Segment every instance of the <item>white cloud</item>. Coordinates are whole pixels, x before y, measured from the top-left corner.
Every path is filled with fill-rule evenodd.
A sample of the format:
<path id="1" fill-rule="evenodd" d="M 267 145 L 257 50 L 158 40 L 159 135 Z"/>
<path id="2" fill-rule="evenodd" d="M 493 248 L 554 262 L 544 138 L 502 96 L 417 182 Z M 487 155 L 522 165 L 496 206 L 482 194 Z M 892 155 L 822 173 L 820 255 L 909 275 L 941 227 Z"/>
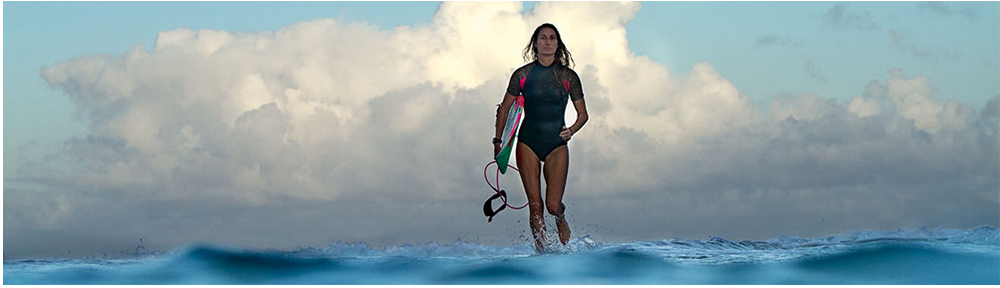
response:
<path id="1" fill-rule="evenodd" d="M 666 66 L 630 52 L 624 26 L 640 9 L 639 3 L 539 3 L 532 13 L 521 14 L 521 4 L 444 2 L 430 24 L 382 31 L 370 26 L 327 19 L 298 23 L 274 32 L 250 33 L 182 29 L 160 32 L 153 52 L 137 47 L 119 55 L 89 55 L 56 63 L 41 72 L 51 85 L 67 93 L 92 124 L 91 136 L 72 141 L 49 162 L 30 165 L 18 175 L 49 190 L 90 199 L 127 195 L 121 208 L 106 212 L 126 218 L 170 206 L 209 218 L 163 216 L 147 222 L 171 227 L 135 227 L 133 222 L 111 222 L 182 244 L 222 232 L 211 240 L 278 247 L 336 240 L 411 242 L 483 235 L 490 227 L 475 227 L 478 205 L 489 195 L 480 173 L 490 154 L 494 106 L 501 98 L 511 71 L 522 64 L 520 53 L 533 28 L 546 21 L 556 24 L 575 58 L 592 119 L 571 144 L 572 162 L 567 202 L 575 221 L 630 231 L 631 238 L 730 234 L 747 237 L 833 232 L 861 228 L 893 228 L 909 224 L 974 226 L 996 222 L 997 126 L 975 124 L 996 113 L 980 112 L 964 103 L 938 101 L 930 78 L 892 71 L 887 81 L 875 80 L 846 104 L 814 94 L 777 99 L 766 109 L 752 102 L 708 62 L 694 64 L 688 75 L 672 76 Z M 24 222 L 19 227 L 83 226 L 110 229 L 75 217 L 39 218 L 43 214 L 64 215 L 106 204 L 96 200 L 78 202 L 76 210 L 60 198 L 42 198 L 11 190 L 5 209 L 5 221 Z M 246 221 L 245 207 L 255 207 L 283 224 L 263 236 L 255 228 L 237 226 L 215 231 L 212 227 Z M 845 13 L 841 5 L 834 20 L 871 22 L 869 18 Z M 514 222 L 521 214 L 511 213 L 493 226 L 524 228 Z M 308 233 L 289 239 L 281 236 L 311 229 L 333 229 L 328 233 Z M 837 223 L 829 226 L 813 226 L 820 217 Z M 955 213 L 969 215 L 965 221 L 947 221 Z M 750 218 L 758 222 L 742 226 L 732 220 Z M 666 220 L 644 228 L 648 217 Z M 189 225 L 186 229 L 171 226 L 171 219 Z M 223 207 L 213 214 L 206 202 Z M 618 222 L 605 216 L 622 212 Z"/>

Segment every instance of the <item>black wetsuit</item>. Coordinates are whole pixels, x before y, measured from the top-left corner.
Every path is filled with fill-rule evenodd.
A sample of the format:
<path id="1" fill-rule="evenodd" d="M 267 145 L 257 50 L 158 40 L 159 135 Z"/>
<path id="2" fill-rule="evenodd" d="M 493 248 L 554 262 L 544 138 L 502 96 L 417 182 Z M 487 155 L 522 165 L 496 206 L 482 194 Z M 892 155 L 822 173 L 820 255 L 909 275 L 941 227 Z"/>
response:
<path id="1" fill-rule="evenodd" d="M 576 72 L 569 68 L 556 63 L 546 67 L 536 61 L 518 68 L 513 74 L 506 92 L 512 95 L 522 94 L 524 98 L 524 117 L 521 123 L 518 140 L 528 146 L 542 162 L 553 149 L 568 144 L 559 135 L 564 124 L 565 110 L 569 99 L 576 101 L 584 98 L 579 78 Z M 523 80 L 523 92 L 520 86 Z"/>

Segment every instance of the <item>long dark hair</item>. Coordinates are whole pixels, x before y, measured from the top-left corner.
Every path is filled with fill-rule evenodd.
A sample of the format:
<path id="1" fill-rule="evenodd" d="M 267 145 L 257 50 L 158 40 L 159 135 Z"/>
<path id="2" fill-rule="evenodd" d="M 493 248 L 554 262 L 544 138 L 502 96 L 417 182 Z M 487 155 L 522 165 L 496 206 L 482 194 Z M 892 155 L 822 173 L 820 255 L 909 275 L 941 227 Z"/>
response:
<path id="1" fill-rule="evenodd" d="M 556 62 L 572 69 L 575 65 L 571 54 L 566 47 L 557 28 L 552 23 L 544 23 L 536 28 L 523 52 L 523 57 L 526 62 L 533 61 L 538 59 L 537 47 L 535 47 L 535 43 L 541 30 L 544 28 L 551 28 L 555 33 L 558 44 L 555 53 Z"/>

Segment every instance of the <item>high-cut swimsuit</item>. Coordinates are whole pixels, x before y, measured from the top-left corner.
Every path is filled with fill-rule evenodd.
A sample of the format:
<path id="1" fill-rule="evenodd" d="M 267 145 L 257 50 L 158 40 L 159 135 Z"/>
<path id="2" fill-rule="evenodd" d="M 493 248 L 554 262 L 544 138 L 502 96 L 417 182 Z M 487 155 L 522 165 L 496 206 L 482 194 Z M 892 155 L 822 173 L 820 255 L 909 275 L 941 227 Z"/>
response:
<path id="1" fill-rule="evenodd" d="M 568 99 L 575 101 L 583 99 L 582 89 L 578 75 L 571 69 L 556 63 L 546 67 L 536 61 L 518 68 L 513 74 L 506 92 L 512 95 L 524 95 L 524 115 L 519 132 L 518 141 L 527 145 L 538 157 L 543 162 L 549 153 L 560 146 L 568 144 L 559 135 L 565 125 L 564 117 Z"/>

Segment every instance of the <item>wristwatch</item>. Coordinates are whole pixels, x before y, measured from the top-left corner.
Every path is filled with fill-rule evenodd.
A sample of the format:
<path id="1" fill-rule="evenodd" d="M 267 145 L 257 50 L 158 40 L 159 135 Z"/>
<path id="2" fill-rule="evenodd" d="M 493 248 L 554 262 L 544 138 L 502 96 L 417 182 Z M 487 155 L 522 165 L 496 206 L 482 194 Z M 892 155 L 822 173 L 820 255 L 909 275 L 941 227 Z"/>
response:
<path id="1" fill-rule="evenodd" d="M 494 137 L 492 140 L 492 143 L 497 144 L 503 143 L 502 142 L 502 140 L 498 138 Z"/>

